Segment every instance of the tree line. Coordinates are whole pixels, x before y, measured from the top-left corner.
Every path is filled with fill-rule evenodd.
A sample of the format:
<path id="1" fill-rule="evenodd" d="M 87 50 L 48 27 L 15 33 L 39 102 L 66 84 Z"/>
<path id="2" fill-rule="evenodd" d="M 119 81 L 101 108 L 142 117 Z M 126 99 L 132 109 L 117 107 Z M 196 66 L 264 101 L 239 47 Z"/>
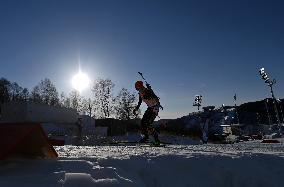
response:
<path id="1" fill-rule="evenodd" d="M 139 117 L 140 113 L 136 116 L 132 112 L 136 105 L 137 101 L 137 94 L 129 92 L 125 87 L 121 89 L 115 97 L 113 91 L 115 84 L 109 79 L 104 79 L 100 78 L 95 81 L 94 82 L 91 90 L 92 94 L 92 98 L 86 98 L 80 95 L 78 91 L 74 90 L 67 94 L 63 92 L 59 95 L 59 94 L 55 86 L 50 79 L 46 78 L 42 80 L 34 87 L 30 90 L 22 87 L 16 82 L 11 82 L 5 78 L 0 78 L 0 103 L 2 104 L 6 102 L 14 101 L 29 102 L 41 103 L 46 104 L 52 106 L 57 106 L 75 109 L 80 114 L 89 115 L 97 119 L 112 118 L 120 119 L 125 120 L 133 119 Z"/>

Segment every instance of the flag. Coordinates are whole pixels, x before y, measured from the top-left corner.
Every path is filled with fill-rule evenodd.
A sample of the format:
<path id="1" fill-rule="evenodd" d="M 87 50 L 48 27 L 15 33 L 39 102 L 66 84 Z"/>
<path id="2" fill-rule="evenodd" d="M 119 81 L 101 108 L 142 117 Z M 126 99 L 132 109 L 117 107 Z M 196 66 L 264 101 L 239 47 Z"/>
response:
<path id="1" fill-rule="evenodd" d="M 235 102 L 237 98 L 236 94 L 235 93 L 234 98 Z"/>

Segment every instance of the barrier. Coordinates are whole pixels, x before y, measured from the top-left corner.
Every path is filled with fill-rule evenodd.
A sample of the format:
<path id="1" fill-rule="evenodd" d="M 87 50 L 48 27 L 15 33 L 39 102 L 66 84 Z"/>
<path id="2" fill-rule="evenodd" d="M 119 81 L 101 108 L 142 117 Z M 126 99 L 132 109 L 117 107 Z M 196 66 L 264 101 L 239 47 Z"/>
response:
<path id="1" fill-rule="evenodd" d="M 15 158 L 29 158 L 33 159 L 38 158 L 54 158 L 58 157 L 58 155 L 50 143 L 42 128 L 40 124 L 30 123 L 0 123 L 0 159 Z"/>

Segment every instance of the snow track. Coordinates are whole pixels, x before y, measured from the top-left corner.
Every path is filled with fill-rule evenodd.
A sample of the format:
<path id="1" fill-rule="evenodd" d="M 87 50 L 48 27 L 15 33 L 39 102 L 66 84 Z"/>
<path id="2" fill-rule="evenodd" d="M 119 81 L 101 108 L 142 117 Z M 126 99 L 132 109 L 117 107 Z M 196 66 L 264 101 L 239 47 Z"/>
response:
<path id="1" fill-rule="evenodd" d="M 257 187 L 277 187 L 283 186 L 282 180 L 284 176 L 284 144 L 263 144 L 256 142 L 241 143 L 230 145 L 219 145 L 215 144 L 201 145 L 169 145 L 165 148 L 161 147 L 117 146 L 69 146 L 55 147 L 60 157 L 53 160 L 6 160 L 0 162 L 0 186 L 14 187 L 18 186 L 23 187 L 57 187 L 84 187 L 99 186 L 103 187 L 107 186 L 136 187 L 160 187 L 180 186 L 182 187 L 193 186 L 228 187 L 242 186 Z"/>

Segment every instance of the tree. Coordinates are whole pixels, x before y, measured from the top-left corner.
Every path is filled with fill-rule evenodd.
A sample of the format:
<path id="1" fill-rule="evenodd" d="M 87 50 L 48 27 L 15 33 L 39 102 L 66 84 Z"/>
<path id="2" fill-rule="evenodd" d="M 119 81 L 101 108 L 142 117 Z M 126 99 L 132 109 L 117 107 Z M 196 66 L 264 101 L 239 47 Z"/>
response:
<path id="1" fill-rule="evenodd" d="M 10 96 L 9 92 L 11 85 L 11 84 L 7 79 L 3 78 L 1 78 L 0 81 L 0 102 L 3 103 L 8 102 L 10 100 Z"/>
<path id="2" fill-rule="evenodd" d="M 94 84 L 92 91 L 93 92 L 95 97 L 94 101 L 95 113 L 96 118 L 108 118 L 112 115 L 113 111 L 113 94 L 112 96 L 113 89 L 115 85 L 110 79 L 98 79 Z"/>
<path id="3" fill-rule="evenodd" d="M 10 87 L 10 100 L 19 101 L 27 101 L 29 97 L 29 92 L 27 88 L 23 88 L 20 86 L 15 82 L 13 82 Z"/>
<path id="4" fill-rule="evenodd" d="M 118 95 L 115 99 L 115 109 L 116 115 L 118 119 L 128 120 L 131 119 L 136 118 L 136 115 L 133 114 L 133 110 L 135 109 L 136 105 L 137 97 L 136 99 L 136 94 L 132 93 L 130 93 L 127 89 L 123 88 L 122 88 Z"/>
<path id="5" fill-rule="evenodd" d="M 82 96 L 80 96 L 79 92 L 75 90 L 74 90 L 69 93 L 69 97 L 67 96 L 66 96 L 64 92 L 61 93 L 60 98 L 60 105 L 67 108 L 71 108 L 76 109 L 78 113 L 83 114 L 90 114 L 90 110 L 89 107 L 91 106 L 92 109 L 92 102 L 90 99 L 88 100 Z"/>
<path id="6" fill-rule="evenodd" d="M 41 80 L 41 82 L 37 85 L 34 88 L 31 94 L 31 99 L 36 102 L 39 102 L 54 106 L 59 105 L 59 100 L 58 93 L 55 86 L 54 85 L 48 78 L 43 79 L 45 80 Z"/>
<path id="7" fill-rule="evenodd" d="M 88 114 L 89 112 L 88 105 L 89 107 L 89 101 L 82 96 L 80 96 L 79 92 L 75 90 L 73 90 L 69 95 L 69 99 L 70 107 L 74 109 L 76 109 L 79 114 Z"/>
<path id="8" fill-rule="evenodd" d="M 10 91 L 9 89 L 11 100 L 15 100 L 19 101 L 17 100 L 21 100 L 23 99 L 21 94 L 23 93 L 23 88 L 20 86 L 15 82 L 13 82 L 10 86 Z"/>
<path id="9" fill-rule="evenodd" d="M 91 99 L 87 99 L 83 97 L 82 100 L 81 106 L 80 108 L 80 112 L 83 114 L 87 115 L 92 116 L 93 108 L 93 101 L 92 103 Z"/>
<path id="10" fill-rule="evenodd" d="M 21 93 L 21 96 L 20 96 L 23 101 L 27 101 L 29 96 L 29 92 L 27 88 L 24 88 Z"/>
<path id="11" fill-rule="evenodd" d="M 72 91 L 71 91 L 69 95 L 70 103 L 70 107 L 77 110 L 77 112 L 80 112 L 81 103 L 82 99 L 78 91 L 74 90 Z"/>
<path id="12" fill-rule="evenodd" d="M 59 102 L 61 106 L 67 108 L 71 108 L 71 103 L 70 105 L 71 101 L 70 103 L 70 98 L 67 96 L 66 95 L 63 91 L 60 96 Z"/>
<path id="13" fill-rule="evenodd" d="M 42 101 L 40 90 L 39 86 L 35 86 L 31 92 L 30 95 L 30 100 L 37 103 L 41 103 Z"/>

